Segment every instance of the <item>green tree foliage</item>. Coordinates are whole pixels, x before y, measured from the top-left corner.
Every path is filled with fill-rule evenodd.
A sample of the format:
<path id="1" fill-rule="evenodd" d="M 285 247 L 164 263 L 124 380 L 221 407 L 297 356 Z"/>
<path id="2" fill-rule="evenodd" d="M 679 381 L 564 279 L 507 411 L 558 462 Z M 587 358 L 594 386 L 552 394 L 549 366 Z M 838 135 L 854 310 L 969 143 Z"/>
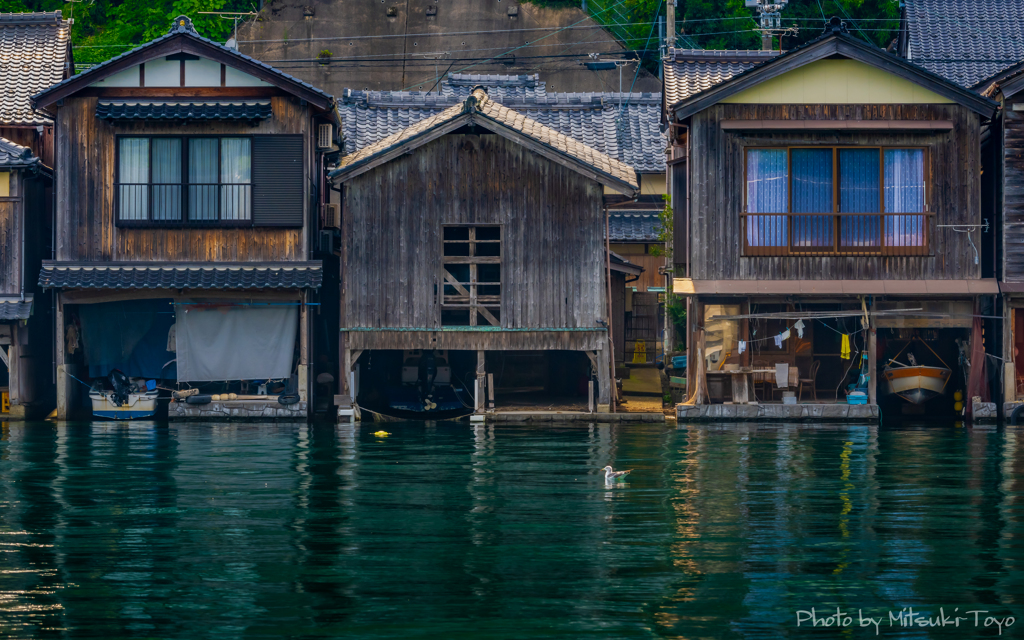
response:
<path id="1" fill-rule="evenodd" d="M 77 2 L 63 2 L 59 0 L 0 0 L 0 11 L 8 12 L 50 11 L 62 10 L 64 18 L 73 18 L 72 41 L 75 46 L 75 64 L 83 66 L 101 62 L 166 33 L 170 29 L 173 18 L 179 15 L 190 16 L 199 34 L 222 43 L 230 34 L 233 22 L 217 16 L 200 15 L 199 11 L 244 11 L 253 9 L 245 0 L 97 0 Z"/>

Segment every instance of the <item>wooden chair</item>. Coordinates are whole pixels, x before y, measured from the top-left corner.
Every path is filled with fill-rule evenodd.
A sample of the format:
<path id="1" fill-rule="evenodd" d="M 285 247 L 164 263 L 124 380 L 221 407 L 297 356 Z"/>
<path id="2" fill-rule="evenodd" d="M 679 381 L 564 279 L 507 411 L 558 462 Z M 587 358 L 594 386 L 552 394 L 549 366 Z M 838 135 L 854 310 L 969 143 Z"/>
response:
<path id="1" fill-rule="evenodd" d="M 755 393 L 761 400 L 770 399 L 771 395 L 771 374 L 759 373 L 752 374 L 752 380 Z M 758 359 L 752 362 L 753 369 L 769 369 L 767 361 Z"/>
<path id="2" fill-rule="evenodd" d="M 780 393 L 787 391 L 798 390 L 799 380 L 799 368 L 793 365 L 790 365 L 788 371 L 788 385 L 785 387 L 780 387 L 775 384 L 775 374 L 769 374 L 771 379 L 770 381 L 772 386 L 771 393 L 771 398 L 774 402 L 776 392 Z"/>
<path id="3" fill-rule="evenodd" d="M 810 385 L 813 400 L 817 401 L 816 384 L 816 376 L 821 364 L 820 360 L 815 360 L 811 366 L 808 378 L 799 378 L 798 383 L 798 400 L 802 401 L 803 397 L 802 396 L 805 384 Z"/>

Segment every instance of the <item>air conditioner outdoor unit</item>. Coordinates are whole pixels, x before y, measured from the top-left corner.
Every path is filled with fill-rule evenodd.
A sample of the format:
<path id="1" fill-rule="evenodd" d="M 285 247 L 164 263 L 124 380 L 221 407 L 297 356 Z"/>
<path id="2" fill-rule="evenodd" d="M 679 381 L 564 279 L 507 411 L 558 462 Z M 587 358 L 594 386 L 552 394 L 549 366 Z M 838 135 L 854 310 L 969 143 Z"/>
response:
<path id="1" fill-rule="evenodd" d="M 318 149 L 330 149 L 333 145 L 333 125 L 329 123 L 327 124 L 318 124 L 318 132 L 317 145 Z"/>
<path id="2" fill-rule="evenodd" d="M 324 227 L 329 228 L 340 229 L 341 224 L 340 205 L 336 203 L 328 203 L 324 205 Z"/>

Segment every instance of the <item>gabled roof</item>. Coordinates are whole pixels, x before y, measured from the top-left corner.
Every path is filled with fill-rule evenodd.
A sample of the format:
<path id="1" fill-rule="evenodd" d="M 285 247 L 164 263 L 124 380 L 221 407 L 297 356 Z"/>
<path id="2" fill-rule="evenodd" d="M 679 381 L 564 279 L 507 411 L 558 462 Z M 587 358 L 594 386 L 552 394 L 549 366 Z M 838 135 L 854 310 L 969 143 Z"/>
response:
<path id="1" fill-rule="evenodd" d="M 151 60 L 178 53 L 187 53 L 216 60 L 260 79 L 305 100 L 322 110 L 331 110 L 334 100 L 332 96 L 273 67 L 207 38 L 199 36 L 187 16 L 179 16 L 168 33 L 67 79 L 31 97 L 35 108 L 44 108 L 96 82 L 123 70 Z"/>
<path id="2" fill-rule="evenodd" d="M 25 168 L 35 166 L 40 164 L 40 159 L 32 154 L 32 150 L 26 147 L 19 145 L 4 138 L 0 137 L 0 170 L 5 170 L 15 168 Z"/>
<path id="3" fill-rule="evenodd" d="M 41 13 L 0 13 L 0 112 L 0 124 L 13 125 L 44 125 L 52 122 L 47 116 L 33 109 L 30 97 L 63 79 L 74 72 L 70 44 L 70 21 L 63 20 L 60 11 Z"/>
<path id="4" fill-rule="evenodd" d="M 490 99 L 482 88 L 477 88 L 466 100 L 342 158 L 340 167 L 329 174 L 332 179 L 343 180 L 349 179 L 468 124 L 475 124 L 520 143 L 538 153 L 576 170 L 621 193 L 635 196 L 639 189 L 636 173 L 630 166 Z"/>
<path id="5" fill-rule="evenodd" d="M 997 105 L 992 101 L 962 87 L 925 69 L 849 35 L 834 17 L 827 31 L 820 37 L 762 64 L 752 68 L 702 93 L 694 95 L 671 107 L 677 120 L 682 120 L 746 89 L 810 63 L 837 55 L 870 65 L 914 83 L 968 108 L 985 117 L 991 117 Z"/>
<path id="6" fill-rule="evenodd" d="M 451 73 L 438 92 L 415 92 L 345 91 L 338 104 L 344 137 L 344 153 L 351 154 L 464 101 L 472 93 L 466 85 L 470 78 L 481 80 L 490 99 L 631 166 L 639 173 L 664 173 L 667 138 L 660 128 L 662 106 L 660 93 L 546 93 L 542 82 L 535 76 L 462 76 Z"/>
<path id="7" fill-rule="evenodd" d="M 725 50 L 671 49 L 664 63 L 663 85 L 666 104 L 673 105 L 695 94 L 702 92 L 779 55 L 780 51 L 744 50 Z"/>
<path id="8" fill-rule="evenodd" d="M 905 0 L 905 43 L 901 43 L 901 51 L 912 62 L 964 87 L 972 87 L 1024 58 L 1024 0 Z"/>

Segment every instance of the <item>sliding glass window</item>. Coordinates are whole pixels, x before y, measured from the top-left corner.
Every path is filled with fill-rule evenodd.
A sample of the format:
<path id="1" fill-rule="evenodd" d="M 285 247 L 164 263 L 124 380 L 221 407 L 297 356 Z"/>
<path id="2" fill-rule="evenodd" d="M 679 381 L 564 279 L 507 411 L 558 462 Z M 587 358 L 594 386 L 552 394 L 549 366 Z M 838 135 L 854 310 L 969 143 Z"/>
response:
<path id="1" fill-rule="evenodd" d="M 923 148 L 792 147 L 788 148 L 751 148 L 746 151 L 746 179 L 744 221 L 744 254 L 764 256 L 854 254 L 918 255 L 927 254 L 926 155 Z"/>

